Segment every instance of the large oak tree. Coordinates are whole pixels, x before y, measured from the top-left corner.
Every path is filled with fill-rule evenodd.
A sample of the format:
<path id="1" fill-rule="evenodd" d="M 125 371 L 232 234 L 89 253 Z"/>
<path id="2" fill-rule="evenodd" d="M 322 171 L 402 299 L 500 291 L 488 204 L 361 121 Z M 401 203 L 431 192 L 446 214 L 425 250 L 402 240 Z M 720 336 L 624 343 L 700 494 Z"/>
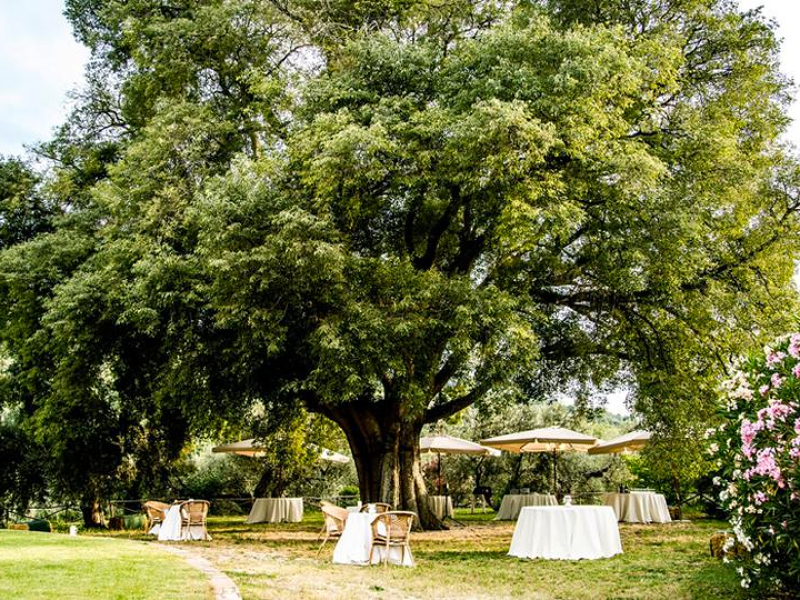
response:
<path id="1" fill-rule="evenodd" d="M 0 289 L 10 307 L 2 324 L 20 376 L 41 381 L 34 403 L 43 419 L 59 416 L 69 394 L 99 380 L 111 405 L 153 422 L 169 421 L 175 438 L 245 415 L 252 407 L 300 404 L 335 421 L 347 435 L 358 469 L 362 497 L 418 511 L 425 526 L 434 525 L 419 467 L 417 439 L 423 425 L 448 417 L 502 387 L 566 377 L 597 381 L 622 373 L 638 388 L 639 405 L 657 426 L 703 408 L 703 395 L 730 355 L 785 326 L 797 304 L 791 281 L 798 239 L 797 166 L 776 141 L 785 126 L 786 84 L 776 67 L 776 38 L 757 13 L 741 14 L 726 0 L 495 2 L 175 0 L 70 0 L 67 13 L 94 54 L 88 84 L 71 119 L 45 151 L 56 163 L 51 190 L 69 209 L 58 230 L 6 251 L 0 259 Z M 47 369 L 24 359 L 32 355 L 52 357 Z M 26 262 L 49 265 L 25 273 Z"/>

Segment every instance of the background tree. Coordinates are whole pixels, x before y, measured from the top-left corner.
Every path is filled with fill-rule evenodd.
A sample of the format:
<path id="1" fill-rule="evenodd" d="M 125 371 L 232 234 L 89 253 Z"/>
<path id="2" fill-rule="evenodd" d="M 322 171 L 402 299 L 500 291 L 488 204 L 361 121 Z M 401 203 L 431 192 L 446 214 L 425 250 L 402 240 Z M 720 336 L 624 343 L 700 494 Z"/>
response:
<path id="1" fill-rule="evenodd" d="M 335 421 L 346 434 L 359 474 L 361 497 L 419 511 L 423 525 L 432 526 L 416 443 L 423 426 L 454 415 L 487 394 L 525 383 L 578 379 L 599 385 L 609 377 L 628 377 L 643 411 L 665 404 L 686 415 L 693 407 L 671 382 L 708 381 L 723 370 L 727 355 L 783 326 L 797 303 L 791 280 L 797 237 L 796 166 L 775 141 L 785 125 L 786 85 L 776 67 L 776 40 L 767 23 L 720 0 L 483 3 L 178 1 L 172 3 L 71 0 L 67 10 L 80 38 L 92 48 L 95 77 L 53 156 L 108 148 L 100 177 L 75 188 L 72 163 L 63 159 L 56 170 L 60 203 L 83 202 L 54 233 L 12 248 L 0 257 L 0 289 L 11 310 L 2 327 L 14 357 L 22 352 L 21 338 L 50 340 L 35 361 L 19 362 L 18 380 L 37 382 L 33 411 L 45 421 L 64 415 L 62 403 L 103 387 L 128 440 L 127 423 L 146 423 L 166 440 L 173 456 L 188 436 L 240 418 L 253 405 L 302 405 Z"/>

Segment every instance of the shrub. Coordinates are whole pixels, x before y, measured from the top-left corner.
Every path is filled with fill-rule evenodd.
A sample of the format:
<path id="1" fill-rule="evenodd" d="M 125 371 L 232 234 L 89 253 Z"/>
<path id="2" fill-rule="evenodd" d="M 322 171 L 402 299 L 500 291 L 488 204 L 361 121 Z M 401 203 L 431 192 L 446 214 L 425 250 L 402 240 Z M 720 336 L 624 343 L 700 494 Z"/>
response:
<path id="1" fill-rule="evenodd" d="M 762 355 L 754 356 L 741 365 L 724 387 L 727 399 L 723 423 L 718 429 L 710 451 L 717 457 L 721 475 L 714 482 L 721 486 L 720 499 L 724 508 L 728 510 L 736 538 L 749 552 L 736 559 L 743 587 L 751 586 L 761 594 L 785 593 L 795 598 L 800 591 L 800 460 L 800 334 L 796 333 L 779 340 Z"/>

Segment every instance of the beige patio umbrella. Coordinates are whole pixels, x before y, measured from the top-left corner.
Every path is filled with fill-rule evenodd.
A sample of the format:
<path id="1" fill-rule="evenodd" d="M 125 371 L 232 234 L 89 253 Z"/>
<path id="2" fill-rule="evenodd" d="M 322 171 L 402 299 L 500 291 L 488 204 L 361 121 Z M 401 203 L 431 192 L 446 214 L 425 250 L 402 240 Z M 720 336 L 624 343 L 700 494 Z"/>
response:
<path id="1" fill-rule="evenodd" d="M 597 443 L 597 438 L 561 427 L 547 427 L 503 435 L 483 440 L 480 444 L 515 453 L 534 452 L 553 452 L 553 494 L 557 493 L 557 457 L 559 452 L 570 451 L 586 452 Z"/>
<path id="2" fill-rule="evenodd" d="M 650 432 L 642 430 L 638 430 L 623 435 L 608 441 L 598 443 L 593 447 L 588 450 L 589 454 L 627 453 L 642 450 L 648 443 L 651 436 Z"/>
<path id="3" fill-rule="evenodd" d="M 443 434 L 439 435 L 420 438 L 419 447 L 421 453 L 437 453 L 437 471 L 438 491 L 441 496 L 441 454 L 457 454 L 488 455 L 496 456 L 501 454 L 498 450 L 486 447 L 471 441 Z"/>
<path id="4" fill-rule="evenodd" d="M 212 452 L 217 453 L 231 453 L 244 456 L 253 457 L 262 457 L 266 455 L 266 449 L 258 445 L 254 439 L 250 438 L 245 440 L 223 444 L 212 448 Z M 348 463 L 350 459 L 349 457 L 340 453 L 332 451 L 323 447 L 320 452 L 319 459 L 334 462 L 343 463 Z"/>

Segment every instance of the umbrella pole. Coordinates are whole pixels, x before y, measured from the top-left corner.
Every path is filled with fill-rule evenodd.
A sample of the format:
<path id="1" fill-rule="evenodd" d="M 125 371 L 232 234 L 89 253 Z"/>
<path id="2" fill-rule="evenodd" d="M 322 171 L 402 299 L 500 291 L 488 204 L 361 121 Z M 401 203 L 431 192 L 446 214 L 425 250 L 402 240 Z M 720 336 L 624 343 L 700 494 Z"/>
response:
<path id="1" fill-rule="evenodd" d="M 438 491 L 438 495 L 442 496 L 441 495 L 441 459 L 441 453 L 437 452 L 437 475 Z"/>
<path id="2" fill-rule="evenodd" d="M 557 487 L 557 451 L 555 448 L 553 451 L 553 492 L 558 500 Z"/>

